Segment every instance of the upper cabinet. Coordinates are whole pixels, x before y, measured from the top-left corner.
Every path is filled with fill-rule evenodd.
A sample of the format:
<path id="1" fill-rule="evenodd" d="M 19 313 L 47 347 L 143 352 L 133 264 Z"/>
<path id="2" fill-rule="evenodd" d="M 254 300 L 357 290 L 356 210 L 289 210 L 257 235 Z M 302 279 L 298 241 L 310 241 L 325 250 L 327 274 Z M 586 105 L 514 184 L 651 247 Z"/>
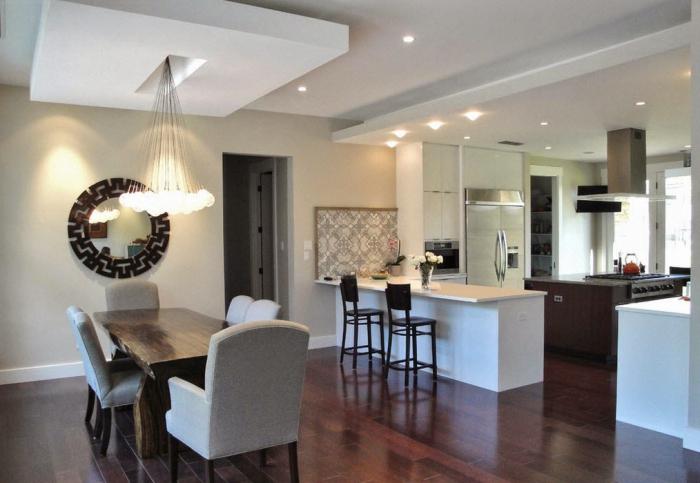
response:
<path id="1" fill-rule="evenodd" d="M 523 190 L 523 153 L 500 151 L 487 149 L 464 147 L 463 152 L 463 181 L 465 188 L 497 189 L 512 190 Z"/>
<path id="2" fill-rule="evenodd" d="M 459 146 L 424 143 L 423 148 L 423 191 L 442 192 L 457 193 L 460 187 L 459 172 Z"/>

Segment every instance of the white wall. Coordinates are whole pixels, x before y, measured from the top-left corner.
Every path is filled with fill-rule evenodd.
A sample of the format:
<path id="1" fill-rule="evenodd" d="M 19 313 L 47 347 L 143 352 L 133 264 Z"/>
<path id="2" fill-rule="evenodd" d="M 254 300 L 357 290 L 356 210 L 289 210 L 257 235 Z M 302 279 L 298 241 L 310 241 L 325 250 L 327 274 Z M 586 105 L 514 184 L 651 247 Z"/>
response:
<path id="1" fill-rule="evenodd" d="M 28 102 L 28 89 L 0 85 L 0 218 L 3 222 L 0 270 L 0 370 L 75 361 L 79 360 L 64 311 L 69 304 L 79 304 L 88 312 L 104 310 L 104 286 L 111 281 L 87 270 L 78 262 L 67 243 L 66 222 L 69 210 L 78 194 L 89 185 L 108 176 L 141 178 L 144 170 L 139 154 L 142 131 L 149 119 L 148 113 L 131 111 Z M 348 206 L 395 207 L 395 167 L 393 151 L 386 148 L 331 143 L 329 133 L 347 124 L 329 119 L 242 110 L 226 118 L 187 117 L 194 175 L 218 198 L 215 206 L 192 215 L 172 217 L 171 243 L 163 260 L 145 277 L 159 284 L 162 306 L 185 306 L 216 317 L 224 316 L 223 234 L 222 219 L 222 152 L 292 156 L 291 177 L 293 246 L 289 247 L 293 276 L 291 318 L 309 325 L 314 337 L 334 335 L 334 293 L 314 286 L 314 257 L 303 260 L 303 240 L 314 240 L 313 206 Z"/>
<path id="2" fill-rule="evenodd" d="M 689 403 L 688 430 L 683 442 L 684 447 L 700 452 L 700 310 L 697 309 L 700 292 L 696 286 L 694 289 L 695 295 L 691 304 L 690 337 Z M 700 183 L 694 182 L 692 186 L 692 261 L 691 272 L 695 274 L 700 273 L 700 252 L 697 248 L 700 237 L 700 224 L 697 214 L 700 210 Z M 692 75 L 692 141 L 694 158 L 700 143 L 700 81 L 697 75 Z M 692 30 L 693 34 L 691 47 L 692 61 L 692 69 L 694 73 L 700 72 L 700 0 L 692 0 Z M 694 180 L 700 180 L 700 163 L 696 158 L 691 167 L 691 175 Z"/>

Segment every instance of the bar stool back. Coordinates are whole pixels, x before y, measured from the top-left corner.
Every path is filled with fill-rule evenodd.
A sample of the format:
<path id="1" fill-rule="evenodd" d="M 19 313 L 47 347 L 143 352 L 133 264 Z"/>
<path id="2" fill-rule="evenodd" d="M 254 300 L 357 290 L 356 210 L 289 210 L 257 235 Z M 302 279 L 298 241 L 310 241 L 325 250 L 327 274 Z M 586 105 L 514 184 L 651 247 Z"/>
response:
<path id="1" fill-rule="evenodd" d="M 384 310 L 372 308 L 358 308 L 359 294 L 356 276 L 342 276 L 340 286 L 343 311 L 343 329 L 340 360 L 342 365 L 345 354 L 352 355 L 353 359 L 352 369 L 356 369 L 358 355 L 368 355 L 369 363 L 372 364 L 372 354 L 379 353 L 383 365 L 385 360 L 384 341 Z M 381 345 L 379 349 L 374 348 L 372 342 L 372 325 L 378 325 Z M 358 346 L 359 327 L 363 325 L 367 328 L 367 345 Z M 353 345 L 346 348 L 347 325 L 353 326 Z M 351 309 L 347 305 L 351 303 Z"/>
<path id="2" fill-rule="evenodd" d="M 389 369 L 404 370 L 404 384 L 408 385 L 410 371 L 413 370 L 414 381 L 417 377 L 418 368 L 431 367 L 433 375 L 433 381 L 437 381 L 436 344 L 436 323 L 435 319 L 417 316 L 411 316 L 412 305 L 410 284 L 388 284 L 385 293 L 387 301 L 389 326 L 388 345 L 386 353 L 385 377 L 388 377 Z M 428 363 L 419 361 L 417 355 L 417 340 L 419 336 L 431 336 L 432 362 Z M 405 337 L 405 358 L 391 361 L 392 337 L 394 335 Z M 403 312 L 403 317 L 395 318 L 393 312 Z M 430 328 L 429 332 L 423 328 Z M 413 354 L 411 358 L 411 345 Z"/>

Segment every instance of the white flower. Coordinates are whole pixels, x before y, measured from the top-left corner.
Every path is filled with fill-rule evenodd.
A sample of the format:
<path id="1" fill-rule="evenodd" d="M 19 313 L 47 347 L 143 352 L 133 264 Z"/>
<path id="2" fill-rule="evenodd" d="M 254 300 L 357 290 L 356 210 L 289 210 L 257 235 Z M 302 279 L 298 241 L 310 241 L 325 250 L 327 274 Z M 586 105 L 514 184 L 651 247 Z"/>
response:
<path id="1" fill-rule="evenodd" d="M 442 264 L 443 262 L 443 256 L 438 256 L 437 259 L 437 264 Z"/>

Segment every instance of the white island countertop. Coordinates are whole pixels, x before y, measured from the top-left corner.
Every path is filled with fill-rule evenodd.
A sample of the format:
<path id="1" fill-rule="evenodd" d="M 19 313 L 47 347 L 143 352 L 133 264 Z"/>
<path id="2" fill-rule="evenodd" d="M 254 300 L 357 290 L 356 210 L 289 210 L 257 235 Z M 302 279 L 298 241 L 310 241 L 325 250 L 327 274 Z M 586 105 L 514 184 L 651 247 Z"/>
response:
<path id="1" fill-rule="evenodd" d="M 690 302 L 682 299 L 678 296 L 674 297 L 636 303 L 620 305 L 615 308 L 619 311 L 633 312 L 687 318 L 690 316 Z"/>
<path id="2" fill-rule="evenodd" d="M 430 290 L 422 290 L 420 281 L 403 277 L 392 277 L 388 280 L 376 280 L 365 278 L 358 278 L 358 288 L 381 292 L 385 290 L 387 282 L 396 284 L 411 283 L 411 292 L 414 296 L 437 299 L 441 299 L 473 303 L 497 302 L 504 300 L 529 298 L 546 296 L 546 292 L 529 290 L 493 287 L 476 285 L 432 282 Z M 315 282 L 323 285 L 339 286 L 339 280 L 328 281 L 320 279 Z"/>

